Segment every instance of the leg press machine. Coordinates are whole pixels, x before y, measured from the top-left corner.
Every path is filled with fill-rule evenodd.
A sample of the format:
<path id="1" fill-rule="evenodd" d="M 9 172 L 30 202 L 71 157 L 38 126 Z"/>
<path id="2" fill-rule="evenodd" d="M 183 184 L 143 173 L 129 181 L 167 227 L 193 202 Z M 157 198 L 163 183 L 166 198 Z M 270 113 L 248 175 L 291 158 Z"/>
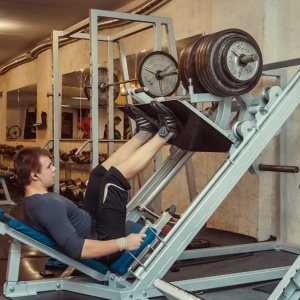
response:
<path id="1" fill-rule="evenodd" d="M 201 299 L 188 292 L 277 279 L 282 278 L 284 280 L 274 292 L 269 299 L 295 299 L 291 298 L 281 298 L 281 293 L 286 293 L 291 277 L 299 276 L 297 267 L 290 266 L 203 278 L 191 279 L 168 283 L 161 279 L 177 259 L 183 260 L 230 254 L 269 250 L 280 250 L 280 244 L 276 242 L 268 242 L 194 250 L 184 250 L 243 175 L 250 167 L 267 144 L 277 133 L 300 102 L 300 74 L 299 70 L 283 90 L 276 86 L 270 88 L 268 103 L 249 101 L 251 95 L 245 95 L 247 111 L 252 103 L 259 107 L 264 106 L 263 110 L 257 109 L 253 118 L 240 122 L 239 136 L 219 127 L 200 112 L 195 109 L 193 104 L 187 101 L 168 99 L 164 102 L 186 126 L 187 130 L 193 125 L 197 136 L 204 130 L 210 130 L 210 135 L 221 144 L 216 147 L 222 151 L 228 148 L 228 157 L 206 186 L 196 197 L 165 237 L 159 237 L 160 230 L 171 218 L 174 208 L 162 214 L 154 224 L 146 220 L 147 238 L 137 253 L 126 253 L 109 269 L 95 260 L 85 260 L 75 261 L 61 252 L 50 238 L 6 214 L 1 210 L 0 232 L 11 236 L 12 240 L 7 271 L 7 281 L 4 287 L 4 293 L 7 297 L 31 295 L 50 290 L 65 290 L 108 299 L 147 299 L 163 295 L 170 299 Z M 143 217 L 144 210 L 159 194 L 191 157 L 194 151 L 201 151 L 201 147 L 211 146 L 193 143 L 193 150 L 180 150 L 173 145 L 167 159 L 128 204 L 128 222 L 136 222 Z M 89 279 L 72 277 L 20 282 L 18 277 L 21 243 L 25 243 L 75 268 L 88 275 Z M 174 143 L 179 145 L 186 137 L 184 130 Z M 149 104 L 141 104 L 140 108 L 150 114 Z M 284 274 L 289 274 L 289 278 L 285 280 Z M 297 259 L 295 265 L 300 264 Z"/>
<path id="2" fill-rule="evenodd" d="M 145 226 L 142 230 L 147 231 L 147 239 L 136 253 L 124 253 L 116 263 L 108 268 L 94 260 L 74 260 L 62 253 L 51 239 L 0 211 L 0 233 L 9 235 L 12 239 L 4 289 L 4 296 L 11 297 L 33 295 L 37 293 L 56 290 L 64 290 L 102 298 L 115 300 L 150 299 L 154 297 L 164 296 L 168 299 L 202 299 L 195 292 L 199 291 L 278 279 L 282 280 L 269 299 L 295 299 L 300 285 L 298 278 L 299 259 L 291 266 L 280 267 L 216 276 L 187 279 L 168 283 L 162 279 L 176 261 L 233 254 L 273 250 L 283 250 L 300 254 L 299 249 L 285 241 L 269 241 L 249 244 L 192 250 L 185 250 L 189 244 L 241 178 L 254 164 L 259 155 L 271 140 L 282 128 L 300 102 L 300 71 L 283 87 L 274 86 L 264 90 L 261 94 L 261 99 L 256 99 L 248 92 L 236 97 L 221 97 L 206 93 L 194 93 L 190 90 L 189 95 L 162 97 L 155 98 L 172 110 L 180 121 L 186 126 L 170 148 L 169 156 L 129 202 L 127 218 L 129 223 L 135 223 L 141 219 L 145 219 Z M 98 149 L 98 126 L 97 122 L 98 110 L 98 41 L 102 39 L 108 43 L 109 78 L 113 78 L 112 42 L 118 42 L 124 81 L 129 80 L 129 76 L 123 38 L 152 27 L 156 35 L 156 50 L 161 50 L 161 28 L 165 26 L 171 54 L 176 58 L 175 37 L 170 19 L 164 18 L 90 10 L 90 35 L 79 31 L 84 27 L 82 22 L 65 31 L 53 31 L 53 85 L 54 119 L 60 121 L 59 94 L 58 52 L 59 38 L 64 37 L 90 39 L 91 50 L 92 96 L 91 100 L 93 136 L 92 143 L 93 149 Z M 165 236 L 160 235 L 162 228 L 170 221 L 174 208 L 162 213 L 155 221 L 151 222 L 143 216 L 150 206 L 183 166 L 188 165 L 193 154 L 198 151 L 209 152 L 228 152 L 228 157 L 203 189 L 192 198 L 191 204 Z M 29 281 L 18 281 L 21 243 L 29 245 L 56 259 L 61 261 L 87 275 Z M 145 22 L 145 26 L 139 26 L 108 37 L 98 34 L 98 17 L 105 17 Z M 132 98 L 138 101 L 141 109 L 151 116 L 150 101 L 155 100 L 143 91 L 130 88 L 129 83 L 125 83 L 125 87 L 128 92 L 127 102 L 132 104 Z M 59 122 L 54 122 L 54 163 L 59 170 Z M 213 103 L 213 109 L 201 112 L 198 106 L 206 102 Z M 277 72 L 272 73 L 266 64 L 263 75 L 277 77 Z M 234 125 L 230 129 L 233 114 L 238 112 Z M 93 151 L 93 163 L 97 162 L 97 151 Z M 113 106 L 109 105 L 109 114 L 113 115 Z M 112 86 L 110 89 L 109 97 L 112 97 Z M 58 187 L 58 178 L 55 183 Z"/>

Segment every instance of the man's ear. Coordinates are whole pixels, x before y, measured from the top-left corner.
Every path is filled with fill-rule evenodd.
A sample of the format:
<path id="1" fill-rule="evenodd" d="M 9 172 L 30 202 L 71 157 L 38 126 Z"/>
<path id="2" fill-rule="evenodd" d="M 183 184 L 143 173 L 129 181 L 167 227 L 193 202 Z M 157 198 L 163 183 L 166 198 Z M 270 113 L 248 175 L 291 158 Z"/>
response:
<path id="1" fill-rule="evenodd" d="M 37 181 L 39 179 L 37 175 L 37 173 L 32 171 L 30 174 L 30 177 L 32 181 Z"/>

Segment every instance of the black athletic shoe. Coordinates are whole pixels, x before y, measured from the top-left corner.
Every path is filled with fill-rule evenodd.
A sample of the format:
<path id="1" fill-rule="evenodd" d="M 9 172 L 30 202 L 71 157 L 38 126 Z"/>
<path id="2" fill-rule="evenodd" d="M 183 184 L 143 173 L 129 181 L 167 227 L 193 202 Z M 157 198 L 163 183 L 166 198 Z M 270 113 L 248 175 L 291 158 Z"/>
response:
<path id="1" fill-rule="evenodd" d="M 152 101 L 150 105 L 157 112 L 159 121 L 159 126 L 158 135 L 163 138 L 165 138 L 172 133 L 173 133 L 172 138 L 173 139 L 177 137 L 179 132 L 181 128 L 181 125 L 177 119 L 177 118 L 173 112 L 159 101 Z"/>
<path id="2" fill-rule="evenodd" d="M 148 116 L 147 114 L 137 107 L 133 105 L 126 105 L 123 107 L 118 108 L 122 111 L 132 119 L 136 121 L 137 132 L 141 130 L 142 131 L 147 131 L 152 133 L 153 135 L 157 133 L 159 127 L 159 123 L 154 119 Z"/>

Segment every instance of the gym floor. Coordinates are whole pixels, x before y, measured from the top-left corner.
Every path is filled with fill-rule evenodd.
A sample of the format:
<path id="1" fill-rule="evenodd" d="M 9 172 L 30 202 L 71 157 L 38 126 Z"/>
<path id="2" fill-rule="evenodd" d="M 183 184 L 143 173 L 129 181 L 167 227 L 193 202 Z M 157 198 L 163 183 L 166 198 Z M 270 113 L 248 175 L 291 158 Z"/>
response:
<path id="1" fill-rule="evenodd" d="M 179 266 L 175 273 L 175 268 L 167 273 L 163 279 L 168 282 L 181 280 L 185 279 L 228 274 L 238 272 L 243 272 L 265 268 L 288 266 L 292 264 L 297 257 L 295 254 L 279 251 L 264 251 L 262 252 L 250 253 L 220 257 L 209 258 L 193 260 L 193 266 Z M 279 281 L 266 282 L 206 291 L 199 296 L 205 300 L 263 300 L 268 298 Z M 26 245 L 23 245 L 19 280 L 33 280 L 46 278 L 40 274 L 45 270 L 45 264 L 49 258 L 46 255 Z M 198 238 L 205 242 L 209 243 L 210 247 L 243 244 L 257 242 L 254 238 L 230 232 L 206 228 L 203 228 L 199 233 Z M 12 298 L 19 300 L 55 300 L 81 300 L 104 299 L 63 291 L 56 291 L 52 292 L 41 293 L 35 296 L 22 297 Z M 0 235 L 0 268 L 2 271 L 0 274 L 0 300 L 7 299 L 3 294 L 3 285 L 5 281 L 5 272 L 7 264 L 10 237 L 6 235 Z M 9 187 L 11 197 L 17 205 L 11 206 L 0 206 L 6 212 L 12 216 L 20 220 L 24 220 L 21 203 L 22 195 L 21 191 Z M 59 277 L 65 269 L 46 269 L 51 277 Z M 160 297 L 155 300 L 167 299 L 164 297 Z"/>

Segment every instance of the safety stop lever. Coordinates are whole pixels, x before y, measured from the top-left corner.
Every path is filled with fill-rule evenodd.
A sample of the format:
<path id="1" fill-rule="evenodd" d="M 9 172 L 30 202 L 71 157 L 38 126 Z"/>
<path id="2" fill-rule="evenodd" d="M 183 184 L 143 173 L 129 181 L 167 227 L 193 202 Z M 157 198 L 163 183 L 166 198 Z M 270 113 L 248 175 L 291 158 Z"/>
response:
<path id="1" fill-rule="evenodd" d="M 156 229 L 156 234 L 158 235 L 161 231 L 163 227 L 167 224 L 175 213 L 177 208 L 175 207 L 177 206 L 173 205 L 171 207 L 164 211 L 154 224 L 153 224 L 149 221 L 143 216 L 142 215 L 142 219 L 145 221 L 145 225 L 143 228 L 140 233 L 145 233 L 148 229 L 152 227 Z"/>

